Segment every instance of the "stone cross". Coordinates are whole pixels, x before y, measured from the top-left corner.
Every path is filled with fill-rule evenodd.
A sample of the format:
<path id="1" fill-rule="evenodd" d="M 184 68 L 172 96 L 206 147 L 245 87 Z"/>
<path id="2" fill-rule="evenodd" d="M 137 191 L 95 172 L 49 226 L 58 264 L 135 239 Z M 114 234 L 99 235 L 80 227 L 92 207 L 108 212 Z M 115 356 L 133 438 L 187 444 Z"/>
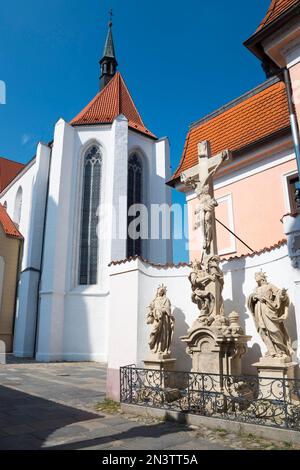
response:
<path id="1" fill-rule="evenodd" d="M 224 162 L 231 159 L 231 154 L 228 149 L 215 156 L 211 156 L 210 142 L 206 141 L 198 143 L 198 164 L 181 174 L 181 182 L 188 187 L 192 187 L 195 191 L 199 202 L 198 206 L 195 212 L 196 220 L 195 228 L 201 227 L 203 242 L 203 249 L 202 260 L 205 253 L 208 257 L 209 256 L 217 253 L 216 230 L 215 223 L 215 207 L 218 205 L 214 197 L 213 182 L 213 177 Z"/>

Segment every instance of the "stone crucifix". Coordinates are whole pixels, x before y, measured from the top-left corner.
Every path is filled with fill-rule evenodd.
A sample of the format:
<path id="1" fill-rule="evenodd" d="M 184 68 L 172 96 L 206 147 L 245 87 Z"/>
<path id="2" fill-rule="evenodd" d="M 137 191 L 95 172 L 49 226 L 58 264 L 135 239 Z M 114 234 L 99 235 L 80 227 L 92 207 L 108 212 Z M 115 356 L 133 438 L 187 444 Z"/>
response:
<path id="1" fill-rule="evenodd" d="M 202 259 L 205 256 L 217 255 L 217 245 L 215 219 L 215 208 L 218 204 L 214 197 L 213 182 L 213 177 L 224 162 L 232 158 L 229 150 L 226 150 L 215 156 L 211 156 L 210 142 L 206 141 L 198 143 L 198 164 L 181 174 L 181 181 L 185 186 L 193 188 L 195 190 L 199 203 L 195 212 L 196 218 L 195 228 L 200 227 L 203 243 Z"/>

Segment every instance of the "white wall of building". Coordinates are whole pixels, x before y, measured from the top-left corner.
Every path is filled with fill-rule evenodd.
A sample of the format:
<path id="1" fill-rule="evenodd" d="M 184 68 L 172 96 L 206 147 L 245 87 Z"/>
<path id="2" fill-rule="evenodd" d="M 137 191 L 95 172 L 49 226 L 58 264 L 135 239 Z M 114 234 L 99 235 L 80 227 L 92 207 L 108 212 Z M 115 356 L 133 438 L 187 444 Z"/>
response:
<path id="1" fill-rule="evenodd" d="M 135 132 L 129 131 L 128 142 L 128 150 L 129 156 L 136 151 L 144 163 L 144 174 L 146 190 L 144 196 L 146 204 L 150 213 L 152 204 L 158 206 L 165 205 L 171 206 L 171 189 L 165 184 L 170 178 L 170 148 L 168 138 L 163 138 L 157 141 L 155 141 Z M 164 239 L 161 237 L 154 239 L 150 237 L 152 225 L 149 223 L 148 229 L 149 235 L 149 239 L 144 241 L 143 252 L 143 257 L 154 262 L 163 264 L 172 262 L 172 241 L 171 237 Z M 161 223 L 167 225 L 165 220 L 161 219 Z"/>
<path id="2" fill-rule="evenodd" d="M 29 243 L 30 218 L 32 203 L 32 194 L 34 183 L 34 179 L 37 171 L 36 158 L 23 169 L 23 170 L 2 192 L 0 195 L 0 203 L 2 204 L 7 203 L 7 212 L 12 220 L 14 220 L 15 203 L 16 201 L 18 191 L 21 186 L 22 190 L 22 200 L 21 215 L 19 227 L 19 230 L 22 234 L 24 238 L 24 243 L 22 269 L 27 268 L 27 256 Z"/>
<path id="3" fill-rule="evenodd" d="M 111 125 L 73 127 L 61 120 L 56 125 L 52 153 L 43 263 L 43 270 L 40 297 L 37 358 L 44 361 L 59 360 L 87 360 L 106 361 L 108 356 L 108 301 L 110 293 L 110 282 L 108 264 L 113 260 L 126 259 L 127 203 L 127 175 L 128 157 L 133 151 L 137 151 L 145 161 L 149 177 L 146 182 L 149 201 L 155 198 L 160 204 L 164 202 L 170 203 L 170 189 L 165 187 L 165 178 L 169 176 L 169 149 L 167 140 L 156 141 L 128 129 L 128 120 L 120 114 Z M 86 150 L 94 143 L 99 144 L 103 158 L 101 192 L 101 204 L 99 226 L 99 273 L 97 285 L 91 286 L 78 285 L 78 269 L 83 169 L 83 161 Z M 154 248 L 149 242 L 149 256 L 156 256 L 155 260 L 163 263 L 170 260 L 171 252 L 171 240 L 165 241 L 158 240 Z"/>
<path id="4" fill-rule="evenodd" d="M 14 353 L 18 356 L 32 356 L 34 352 L 34 348 L 36 329 L 36 322 L 38 295 L 38 287 L 40 275 L 42 246 L 44 226 L 45 207 L 50 159 L 51 150 L 49 146 L 41 143 L 38 143 L 36 156 L 1 194 L 0 203 L 7 202 L 7 211 L 13 221 L 16 214 L 16 202 L 18 198 L 18 194 L 22 193 L 22 203 L 20 209 L 20 216 L 19 229 L 24 237 L 23 254 L 21 266 L 21 272 L 18 290 L 18 297 L 16 317 L 14 337 Z"/>
<path id="5" fill-rule="evenodd" d="M 146 323 L 147 307 L 155 296 L 157 287 L 164 282 L 168 289 L 167 294 L 171 301 L 176 323 L 172 349 L 172 356 L 177 359 L 176 370 L 191 370 L 191 361 L 185 350 L 185 345 L 180 340 L 180 336 L 184 336 L 189 328 L 197 317 L 197 306 L 191 302 L 191 289 L 188 277 L 190 270 L 188 266 L 165 268 L 151 266 L 138 260 L 110 266 L 111 287 L 110 294 L 109 323 L 109 351 L 107 393 L 112 399 L 119 399 L 119 367 L 131 364 L 143 366 L 143 361 L 147 357 L 150 328 Z M 280 288 L 287 287 L 291 301 L 290 312 L 287 326 L 292 339 L 295 352 L 294 360 L 300 360 L 300 346 L 297 342 L 300 332 L 300 270 L 292 267 L 286 245 L 268 252 L 250 257 L 244 257 L 231 260 L 223 263 L 223 268 L 225 276 L 225 285 L 223 295 L 225 303 L 225 312 L 227 316 L 234 310 L 240 314 L 240 321 L 246 333 L 252 337 L 247 354 L 243 357 L 243 372 L 253 374 L 257 371 L 252 366 L 265 352 L 265 347 L 255 328 L 254 322 L 251 314 L 247 309 L 247 298 L 253 291 L 256 285 L 254 277 L 256 272 L 262 270 L 267 273 L 270 282 Z"/>

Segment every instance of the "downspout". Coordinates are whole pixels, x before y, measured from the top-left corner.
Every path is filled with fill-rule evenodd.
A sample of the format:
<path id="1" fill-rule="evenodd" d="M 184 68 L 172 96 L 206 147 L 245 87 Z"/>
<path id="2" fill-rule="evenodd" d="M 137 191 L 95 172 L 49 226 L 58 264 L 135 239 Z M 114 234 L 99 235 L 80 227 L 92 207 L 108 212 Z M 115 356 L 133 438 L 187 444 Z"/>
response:
<path id="1" fill-rule="evenodd" d="M 292 135 L 297 164 L 298 173 L 299 181 L 300 179 L 300 150 L 299 133 L 299 129 L 298 124 L 294 102 L 293 98 L 293 94 L 290 76 L 289 70 L 286 67 L 283 72 L 284 74 L 284 79 L 286 87 L 288 102 Z M 300 181 L 299 182 L 296 183 L 296 191 L 295 195 L 297 207 L 298 211 L 300 211 Z"/>
<path id="2" fill-rule="evenodd" d="M 42 245 L 40 263 L 39 277 L 38 281 L 37 292 L 37 297 L 36 320 L 35 328 L 34 349 L 34 359 L 36 355 L 38 331 L 40 314 L 40 290 L 41 280 L 43 269 L 42 270 L 44 256 L 45 236 L 45 231 L 47 219 L 47 213 L 49 196 L 50 174 L 51 170 L 52 152 L 52 148 L 51 148 L 49 165 L 48 174 L 47 185 L 46 196 L 44 216 L 43 224 Z"/>

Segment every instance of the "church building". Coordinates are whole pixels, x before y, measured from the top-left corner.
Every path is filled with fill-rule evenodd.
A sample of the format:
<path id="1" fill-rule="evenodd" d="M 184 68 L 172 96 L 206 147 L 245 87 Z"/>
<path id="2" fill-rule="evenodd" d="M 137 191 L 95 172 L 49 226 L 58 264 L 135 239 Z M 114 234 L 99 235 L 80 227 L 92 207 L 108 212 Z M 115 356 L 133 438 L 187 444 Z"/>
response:
<path id="1" fill-rule="evenodd" d="M 159 285 L 166 286 L 175 321 L 172 354 L 176 359 L 176 370 L 191 371 L 191 361 L 181 340 L 197 317 L 197 308 L 191 301 L 190 263 L 172 264 L 172 237 L 128 236 L 132 226 L 139 232 L 147 225 L 151 232 L 152 218 L 141 214 L 143 206 L 150 210 L 155 205 L 171 207 L 171 187 L 185 193 L 189 212 L 189 241 L 190 261 L 201 257 L 201 233 L 196 227 L 197 193 L 182 184 L 182 175 L 198 165 L 198 143 L 210 141 L 212 157 L 226 150 L 231 157 L 214 176 L 217 227 L 218 254 L 222 258 L 224 317 L 238 313 L 242 329 L 250 337 L 248 351 L 243 360 L 243 374 L 255 373 L 254 364 L 267 351 L 247 307 L 247 300 L 255 285 L 255 273 L 262 270 L 273 284 L 288 289 L 290 303 L 287 327 L 290 331 L 294 362 L 300 362 L 300 256 L 299 179 L 300 159 L 299 136 L 300 110 L 299 90 L 300 72 L 300 0 L 272 0 L 268 11 L 261 24 L 245 45 L 262 63 L 267 75 L 266 81 L 210 115 L 201 118 L 190 126 L 178 169 L 171 176 L 169 143 L 167 138 L 158 138 L 145 126 L 118 68 L 110 23 L 101 61 L 100 90 L 88 105 L 68 123 L 61 118 L 55 125 L 53 141 L 47 144 L 39 143 L 35 157 L 24 167 L 20 167 L 1 190 L 0 202 L 23 239 L 22 255 L 14 322 L 14 354 L 21 357 L 33 357 L 41 361 L 101 361 L 107 363 L 107 396 L 118 401 L 120 390 L 120 367 L 132 364 L 142 366 L 148 352 L 149 329 L 146 320 L 147 309 Z"/>
<path id="2" fill-rule="evenodd" d="M 108 274 L 108 266 L 111 261 L 138 256 L 163 264 L 172 261 L 172 240 L 144 240 L 127 237 L 127 228 L 136 214 L 132 213 L 127 218 L 127 208 L 133 205 L 156 203 L 171 204 L 170 189 L 164 183 L 170 176 L 169 143 L 167 138 L 159 139 L 144 124 L 121 74 L 118 70 L 112 32 L 112 23 L 110 23 L 101 61 L 100 90 L 88 105 L 69 123 L 61 118 L 55 125 L 53 141 L 48 144 L 39 142 L 35 157 L 1 190 L 0 201 L 24 238 L 23 255 L 18 290 L 18 298 L 15 322 L 14 355 L 24 357 L 34 357 L 43 361 L 74 360 L 86 360 L 107 361 L 108 327 L 108 314 L 110 298 L 110 280 Z"/>

